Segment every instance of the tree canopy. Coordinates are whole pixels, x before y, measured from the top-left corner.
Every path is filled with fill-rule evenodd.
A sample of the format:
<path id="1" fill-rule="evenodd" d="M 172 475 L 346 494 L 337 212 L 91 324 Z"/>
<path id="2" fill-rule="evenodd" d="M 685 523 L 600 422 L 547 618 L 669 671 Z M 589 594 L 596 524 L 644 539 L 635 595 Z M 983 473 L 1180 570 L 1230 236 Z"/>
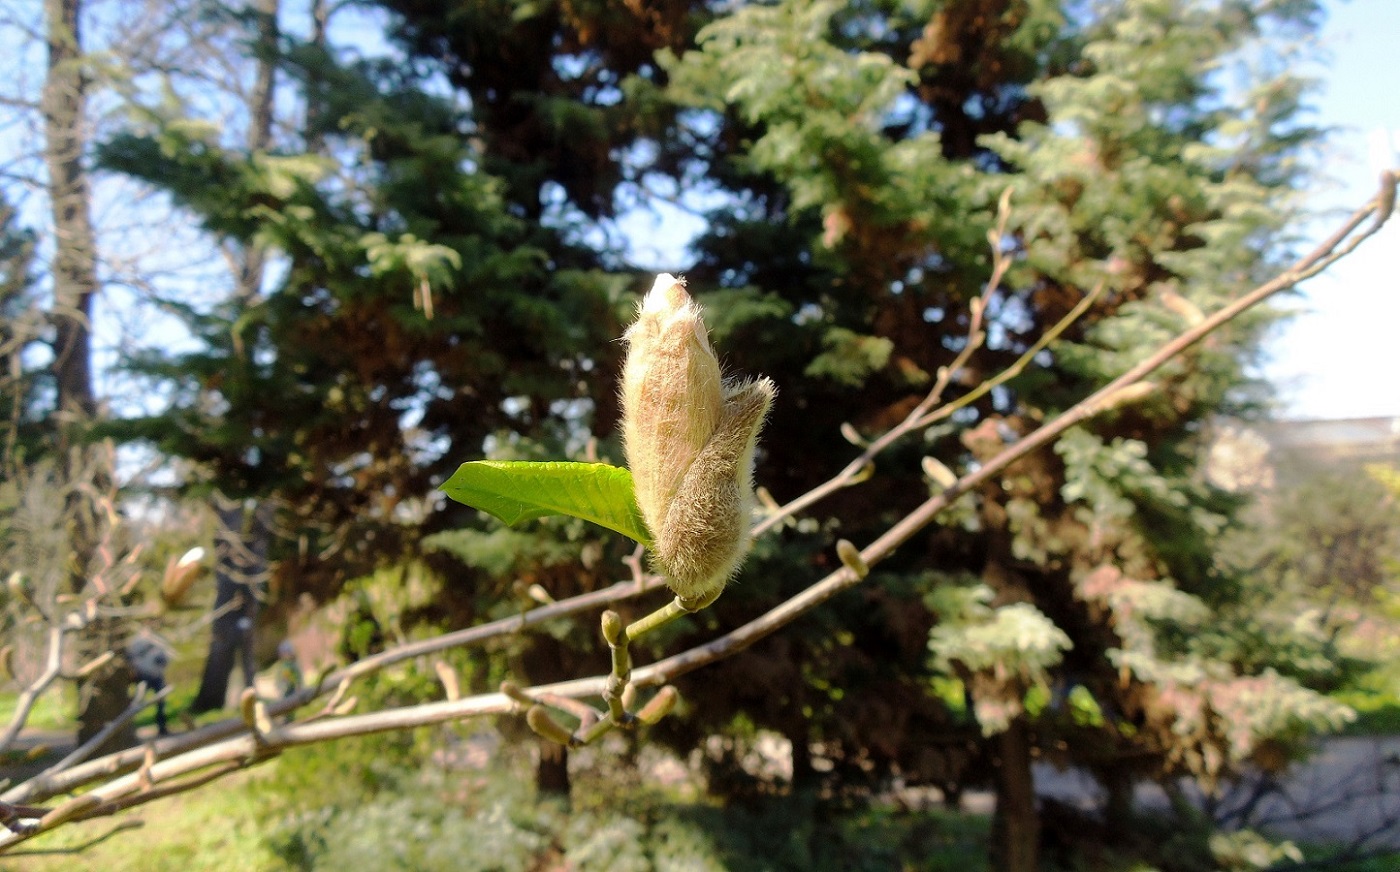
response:
<path id="1" fill-rule="evenodd" d="M 765 538 L 720 602 L 650 642 L 655 653 L 698 641 L 800 591 L 833 565 L 836 541 L 870 542 L 939 489 L 1124 373 L 1142 354 L 1236 297 L 1283 261 L 1314 131 L 1304 121 L 1305 84 L 1287 61 L 1321 16 L 1318 2 L 927 0 L 919 2 L 628 3 L 380 0 L 386 57 L 355 55 L 319 33 L 265 42 L 283 90 L 281 133 L 261 145 L 235 144 L 192 103 L 148 101 L 98 152 L 98 165 L 164 191 L 216 241 L 268 251 L 271 267 L 257 293 L 170 304 L 193 338 L 180 352 L 154 346 L 122 362 L 161 398 L 158 412 L 107 422 L 105 432 L 186 461 L 183 487 L 276 502 L 289 535 L 277 549 L 284 594 L 332 598 L 346 581 L 427 554 L 461 620 L 509 612 L 513 582 L 541 583 L 557 598 L 621 578 L 627 542 L 571 521 L 510 530 L 442 499 L 436 489 L 467 459 L 622 459 L 616 436 L 621 332 L 653 271 L 685 272 L 728 373 L 769 376 L 779 387 L 754 477 L 778 504 L 810 491 L 851 460 L 854 448 L 906 420 L 936 383 L 956 405 L 881 456 L 864 482 L 830 495 Z M 1215 416 L 1258 414 L 1267 394 L 1247 373 L 1270 314 L 1246 316 L 1180 356 L 1132 401 L 1078 426 L 967 495 L 858 587 L 772 638 L 680 681 L 686 711 L 651 731 L 659 741 L 689 749 L 710 732 L 729 737 L 711 783 L 738 792 L 736 750 L 760 728 L 791 741 L 795 784 L 853 789 L 899 778 L 948 787 L 994 777 L 1006 868 L 1025 868 L 1037 838 L 1029 760 L 1039 753 L 1091 768 L 1121 804 L 1135 778 L 1191 774 L 1206 784 L 1346 714 L 1312 688 L 1326 682 L 1257 647 L 1249 659 L 1228 656 L 1257 581 L 1217 552 L 1245 502 L 1201 473 Z M 704 228 L 675 262 L 636 264 L 623 227 L 648 207 L 697 212 Z M 531 655 L 535 680 L 565 678 L 598 652 L 583 631 L 540 642 Z M 1305 633 L 1279 641 L 1278 651 L 1324 644 Z"/>

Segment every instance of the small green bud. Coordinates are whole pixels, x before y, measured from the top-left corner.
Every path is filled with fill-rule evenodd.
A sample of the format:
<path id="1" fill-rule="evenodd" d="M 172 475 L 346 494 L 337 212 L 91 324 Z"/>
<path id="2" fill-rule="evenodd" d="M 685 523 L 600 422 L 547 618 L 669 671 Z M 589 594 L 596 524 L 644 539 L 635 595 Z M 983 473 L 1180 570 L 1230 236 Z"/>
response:
<path id="1" fill-rule="evenodd" d="M 536 704 L 528 710 L 526 717 L 527 724 L 535 733 L 545 739 L 570 747 L 573 743 L 573 737 L 570 731 L 565 728 L 556 721 L 545 707 Z"/>
<path id="2" fill-rule="evenodd" d="M 617 647 L 620 643 L 624 627 L 622 619 L 619 614 L 611 610 L 606 610 L 601 617 L 601 628 L 603 636 L 611 647 Z"/>
<path id="3" fill-rule="evenodd" d="M 636 714 L 636 719 L 648 725 L 652 725 L 673 711 L 679 699 L 678 693 L 673 686 L 666 685 Z"/>
<path id="4" fill-rule="evenodd" d="M 870 569 L 857 547 L 847 539 L 840 539 L 837 543 L 837 553 L 842 563 L 853 571 L 860 580 L 868 576 Z"/>

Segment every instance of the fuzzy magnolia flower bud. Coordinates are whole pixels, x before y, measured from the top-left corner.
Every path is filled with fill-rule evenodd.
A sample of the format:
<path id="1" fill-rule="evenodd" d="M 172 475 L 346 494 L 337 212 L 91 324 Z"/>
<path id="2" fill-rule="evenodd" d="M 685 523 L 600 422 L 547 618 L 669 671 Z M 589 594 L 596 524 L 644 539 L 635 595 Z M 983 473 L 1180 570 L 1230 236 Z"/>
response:
<path id="1" fill-rule="evenodd" d="M 757 437 L 777 389 L 768 378 L 742 382 L 725 381 L 701 317 L 701 309 L 686 292 L 683 281 L 661 273 L 640 307 L 637 320 L 624 335 L 630 345 L 622 383 L 625 446 L 640 510 L 652 536 L 654 558 L 673 591 L 685 601 L 707 601 L 717 596 L 740 564 L 749 547 L 749 518 L 753 503 L 752 466 Z"/>

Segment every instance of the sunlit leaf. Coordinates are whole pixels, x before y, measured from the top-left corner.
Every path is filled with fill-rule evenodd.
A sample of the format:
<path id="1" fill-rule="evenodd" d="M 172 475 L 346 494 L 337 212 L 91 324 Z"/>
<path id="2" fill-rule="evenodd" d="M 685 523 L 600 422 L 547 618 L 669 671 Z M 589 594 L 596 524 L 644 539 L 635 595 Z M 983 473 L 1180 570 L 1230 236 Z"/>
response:
<path id="1" fill-rule="evenodd" d="M 581 518 L 612 530 L 650 547 L 651 539 L 636 504 L 630 470 L 599 463 L 504 461 L 473 461 L 462 464 L 440 489 L 452 499 L 487 512 L 512 526 L 522 521 L 557 514 Z"/>

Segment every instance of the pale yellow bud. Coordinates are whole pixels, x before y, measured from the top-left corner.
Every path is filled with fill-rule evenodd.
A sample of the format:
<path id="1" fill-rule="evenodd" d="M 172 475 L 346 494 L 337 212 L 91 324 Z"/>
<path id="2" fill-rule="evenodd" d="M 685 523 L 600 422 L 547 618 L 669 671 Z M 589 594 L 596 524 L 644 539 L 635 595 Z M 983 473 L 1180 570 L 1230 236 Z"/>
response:
<path id="1" fill-rule="evenodd" d="M 201 562 L 205 553 L 203 547 L 196 547 L 191 549 L 178 559 L 172 558 L 167 564 L 161 584 L 160 595 L 166 606 L 173 609 L 181 606 L 190 590 L 201 575 L 203 567 Z"/>
<path id="2" fill-rule="evenodd" d="M 624 439 L 639 508 L 652 536 L 654 559 L 677 595 L 692 602 L 716 597 L 741 562 L 749 547 L 749 517 L 753 503 L 752 465 L 757 436 L 777 389 L 769 379 L 738 383 L 724 381 L 697 304 L 689 297 L 682 281 L 662 273 L 640 306 L 638 318 L 624 336 L 630 345 L 622 385 Z"/>

